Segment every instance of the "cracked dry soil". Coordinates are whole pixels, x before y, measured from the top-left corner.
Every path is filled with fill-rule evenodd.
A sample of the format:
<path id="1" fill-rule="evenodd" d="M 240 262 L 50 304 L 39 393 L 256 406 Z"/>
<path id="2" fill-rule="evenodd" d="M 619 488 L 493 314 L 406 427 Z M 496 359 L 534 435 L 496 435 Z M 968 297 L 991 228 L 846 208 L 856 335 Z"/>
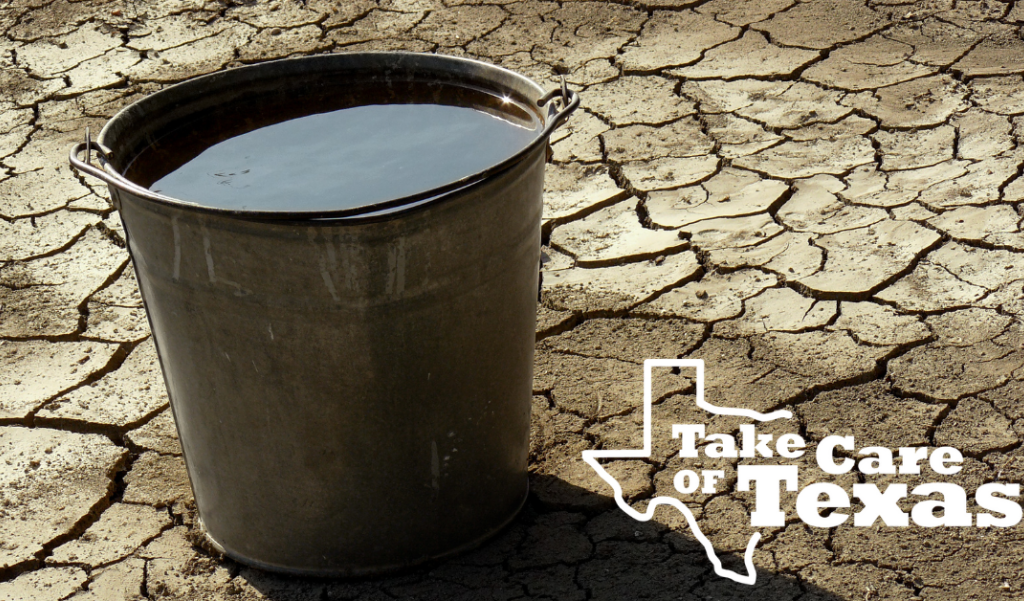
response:
<path id="1" fill-rule="evenodd" d="M 0 599 L 124 601 L 138 599 L 501 599 L 757 599 L 818 601 L 1024 599 L 1024 528 L 807 528 L 792 514 L 793 494 L 783 494 L 788 524 L 762 530 L 756 587 L 719 579 L 680 516 L 667 510 L 648 523 L 635 522 L 614 507 L 608 487 L 580 460 L 582 450 L 639 446 L 643 358 L 705 358 L 708 400 L 724 406 L 794 410 L 797 429 L 812 445 L 829 434 L 854 434 L 861 446 L 955 446 L 967 456 L 956 481 L 971 494 L 982 481 L 1024 482 L 1024 77 L 1024 6 L 1004 0 L 637 0 L 595 1 L 475 0 L 11 0 L 0 5 Z M 195 514 L 178 442 L 119 222 L 103 187 L 68 171 L 65 150 L 124 106 L 175 81 L 241 64 L 315 53 L 398 49 L 479 57 L 553 86 L 561 73 L 581 94 L 584 106 L 553 139 L 553 162 L 548 168 L 530 468 L 532 492 L 526 508 L 510 527 L 476 551 L 399 576 L 351 581 L 282 578 L 216 558 L 192 543 Z M 728 484 L 722 492 L 686 498 L 727 567 L 741 569 L 753 498 Z M 679 453 L 662 443 L 649 460 L 623 461 L 613 468 L 632 503 L 671 494 Z M 692 383 L 684 374 L 657 380 L 655 410 L 664 423 L 695 421 Z M 712 431 L 737 432 L 740 420 L 715 418 Z M 836 481 L 846 487 L 865 478 L 855 471 Z"/>

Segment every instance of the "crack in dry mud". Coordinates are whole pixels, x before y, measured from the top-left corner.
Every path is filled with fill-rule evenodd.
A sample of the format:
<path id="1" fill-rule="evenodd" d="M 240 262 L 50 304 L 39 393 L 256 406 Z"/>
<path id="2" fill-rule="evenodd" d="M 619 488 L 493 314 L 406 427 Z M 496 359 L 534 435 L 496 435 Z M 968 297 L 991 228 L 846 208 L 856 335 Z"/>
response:
<path id="1" fill-rule="evenodd" d="M 585 448 L 617 448 L 640 403 L 624 385 L 590 408 L 582 403 L 606 385 L 571 372 L 617 362 L 623 384 L 639 384 L 645 352 L 706 359 L 713 392 L 722 405 L 837 411 L 830 395 L 856 394 L 875 383 L 896 401 L 939 408 L 927 425 L 908 420 L 900 426 L 934 444 L 982 445 L 964 453 L 987 478 L 1024 483 L 1019 386 L 1024 386 L 1021 324 L 1024 270 L 1024 238 L 1019 217 L 1005 230 L 989 231 L 982 216 L 949 223 L 936 219 L 964 207 L 1023 209 L 1024 169 L 1021 140 L 1024 99 L 988 85 L 1002 76 L 1024 86 L 1023 14 L 1011 3 L 926 1 L 888 6 L 851 2 L 834 16 L 821 2 L 776 2 L 744 23 L 759 8 L 730 0 L 676 1 L 440 3 L 434 0 L 355 1 L 352 5 L 276 0 L 275 10 L 246 1 L 75 3 L 56 0 L 34 6 L 20 0 L 0 9 L 0 225 L 48 229 L 39 251 L 0 264 L 0 391 L 24 388 L 11 349 L 29 343 L 40 368 L 67 375 L 69 384 L 27 401 L 29 411 L 0 415 L 0 431 L 45 430 L 76 445 L 102 439 L 123 455 L 90 459 L 107 489 L 83 510 L 64 510 L 67 526 L 34 551 L 0 559 L 0 590 L 28 591 L 41 601 L 86 598 L 114 573 L 147 599 L 222 598 L 271 599 L 476 598 L 488 591 L 507 599 L 723 598 L 854 599 L 1012 598 L 1024 590 L 1021 530 L 955 533 L 956 547 L 942 552 L 946 575 L 931 568 L 938 559 L 903 559 L 898 544 L 878 534 L 877 559 L 853 557 L 836 542 L 849 529 L 833 527 L 821 541 L 786 542 L 787 527 L 767 534 L 755 560 L 764 578 L 749 592 L 717 579 L 671 515 L 644 526 L 616 513 L 605 488 L 578 458 Z M 85 227 L 44 217 L 85 211 L 105 220 L 114 211 L 101 188 L 63 168 L 65 148 L 82 138 L 80 123 L 99 121 L 150 91 L 191 76 L 267 59 L 340 51 L 404 48 L 486 58 L 555 87 L 557 71 L 567 73 L 581 92 L 580 128 L 553 144 L 563 165 L 601 165 L 616 188 L 544 223 L 543 242 L 568 255 L 570 265 L 546 272 L 538 294 L 552 321 L 538 327 L 538 354 L 576 365 L 536 389 L 548 407 L 534 416 L 533 495 L 523 516 L 480 551 L 403 576 L 356 582 L 294 581 L 261 574 L 193 547 L 183 535 L 195 526 L 188 497 L 166 504 L 170 521 L 120 559 L 94 566 L 87 559 L 50 563 L 46 560 L 122 503 L 131 477 L 144 502 L 162 503 L 161 466 L 181 465 L 180 454 L 133 443 L 132 433 L 154 423 L 151 440 L 174 440 L 166 403 L 151 407 L 129 394 L 139 417 L 120 424 L 98 418 L 40 415 L 66 396 L 117 374 L 147 338 L 142 305 L 127 297 L 98 298 L 121 282 L 127 257 L 123 235 L 102 220 Z M 724 190 L 714 202 L 707 187 L 738 171 L 786 184 L 786 190 L 762 211 L 728 213 L 674 228 L 652 218 L 652 194 L 677 196 L 677 210 L 692 208 L 686 190 L 704 189 L 703 204 L 736 202 L 739 190 Z M 948 349 L 932 321 L 979 307 L 1008 322 L 965 347 L 987 356 L 967 362 Z M 727 27 L 729 37 L 686 49 L 696 57 L 680 61 L 667 46 L 644 46 L 662 19 L 704 19 Z M 802 223 L 827 222 L 829 234 L 796 228 L 787 216 L 799 198 L 796 183 L 827 171 L 841 186 L 819 215 L 801 213 Z M 607 140 L 625 127 L 665 128 L 695 118 L 695 132 L 669 141 L 667 155 L 655 157 L 639 145 L 611 152 Z M 38 280 L 51 262 L 87 243 L 100 250 L 93 279 Z M 950 155 L 923 159 L 911 169 L 891 168 L 902 143 L 951 127 Z M 702 500 L 703 517 L 721 548 L 730 549 L 742 526 L 715 515 L 715 508 L 749 504 L 745 496 L 724 491 Z M 817 55 L 774 73 L 729 51 L 757 34 L 773 57 L 808 49 Z M 795 323 L 748 335 L 741 325 L 752 302 L 770 315 L 784 315 L 790 298 L 780 288 L 809 302 Z M 76 370 L 72 351 L 60 366 L 39 345 L 94 344 L 114 349 L 99 368 Z M 906 236 L 868 246 L 840 235 L 902 222 L 918 226 Z M 651 458 L 631 495 L 633 503 L 660 493 L 655 480 L 670 462 Z M 92 27 L 109 29 L 111 48 L 77 49 L 73 31 Z M 655 324 L 623 344 L 622 335 L 591 327 L 602 320 Z M 690 78 L 672 71 L 708 65 L 724 56 L 742 69 Z M 712 297 L 699 286 L 751 271 L 777 279 L 771 286 L 730 279 Z M 713 170 L 670 153 L 707 139 Z M 8 295 L 31 289 L 49 321 L 35 321 Z M 835 78 L 845 63 L 881 79 L 877 87 Z M 746 347 L 740 357 L 720 356 L 729 341 L 716 332 L 727 323 Z M 969 113 L 1004 124 L 972 138 L 963 118 Z M 863 227 L 851 209 L 881 209 L 884 221 Z M 911 327 L 907 317 L 926 332 L 890 343 L 877 341 Z M 828 320 L 800 326 L 829 302 L 836 304 Z M 614 252 L 589 246 L 599 234 L 621 245 Z M 938 281 L 959 282 L 962 294 L 938 295 Z M 626 203 L 630 223 L 601 219 Z M 805 352 L 818 343 L 823 354 L 783 361 L 784 353 Z M 689 388 L 658 394 L 660 411 Z M 729 295 L 739 308 L 710 310 L 710 303 Z M 865 274 L 848 287 L 837 286 L 841 273 Z M 26 122 L 2 120 L 19 109 L 32 111 Z M 137 53 L 130 65 L 112 62 L 120 51 Z M 674 320 L 694 324 L 684 335 L 671 329 Z M 145 48 L 158 33 L 167 39 L 157 49 Z M 95 60 L 99 74 L 75 70 Z M 947 167 L 956 177 L 940 180 L 936 171 Z M 809 417 L 793 423 L 806 436 Z M 157 33 L 153 23 L 181 23 Z M 629 63 L 645 47 L 644 63 Z"/>

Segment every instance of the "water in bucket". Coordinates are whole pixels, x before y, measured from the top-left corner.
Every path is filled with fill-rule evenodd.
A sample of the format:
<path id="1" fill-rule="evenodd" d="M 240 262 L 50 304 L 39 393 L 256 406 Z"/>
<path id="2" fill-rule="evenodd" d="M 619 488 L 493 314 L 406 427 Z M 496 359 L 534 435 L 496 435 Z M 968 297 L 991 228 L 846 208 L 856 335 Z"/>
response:
<path id="1" fill-rule="evenodd" d="M 231 131 L 223 131 L 223 122 L 238 122 L 236 105 L 232 116 L 212 110 L 153 143 L 134 164 L 161 165 L 167 173 L 129 173 L 129 178 L 145 183 L 153 191 L 204 206 L 234 210 L 295 211 L 331 210 L 371 205 L 452 183 L 510 158 L 540 133 L 539 116 L 508 98 L 467 87 L 409 82 L 358 86 L 295 107 L 264 103 Z M 295 115 L 296 109 L 304 109 L 305 115 Z"/>

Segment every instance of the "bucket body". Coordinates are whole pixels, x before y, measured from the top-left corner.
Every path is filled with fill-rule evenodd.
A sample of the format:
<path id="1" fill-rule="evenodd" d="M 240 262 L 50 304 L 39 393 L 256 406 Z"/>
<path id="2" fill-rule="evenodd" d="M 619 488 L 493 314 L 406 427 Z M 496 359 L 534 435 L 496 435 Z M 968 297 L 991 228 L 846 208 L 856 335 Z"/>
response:
<path id="1" fill-rule="evenodd" d="M 527 494 L 527 463 L 545 140 L 504 170 L 446 196 L 389 212 L 358 217 L 268 220 L 155 201 L 122 186 L 111 186 L 152 328 L 201 521 L 211 542 L 237 561 L 267 569 L 310 575 L 359 575 L 408 566 L 474 546 L 510 521 Z M 244 80 L 297 70 L 338 75 L 360 63 L 360 55 L 335 55 L 245 67 L 243 75 L 219 74 L 213 84 L 164 90 L 114 118 L 97 141 L 112 153 L 107 169 L 121 171 L 155 129 L 184 116 L 208 95 L 249 85 Z M 473 75 L 483 85 L 504 86 L 535 101 L 543 94 L 535 83 L 491 66 Z M 407 69 L 464 70 L 471 60 L 404 56 Z M 368 62 L 388 60 L 374 53 Z"/>

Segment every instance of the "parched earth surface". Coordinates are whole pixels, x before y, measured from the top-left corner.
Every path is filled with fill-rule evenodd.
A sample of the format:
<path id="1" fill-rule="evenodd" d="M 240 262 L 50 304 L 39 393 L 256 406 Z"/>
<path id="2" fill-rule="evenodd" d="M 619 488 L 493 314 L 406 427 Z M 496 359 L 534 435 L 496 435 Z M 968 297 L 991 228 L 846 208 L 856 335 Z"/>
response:
<path id="1" fill-rule="evenodd" d="M 758 426 L 769 433 L 799 432 L 812 447 L 829 434 L 855 435 L 858 446 L 957 447 L 966 456 L 960 473 L 941 477 L 927 468 L 919 476 L 825 475 L 808 453 L 802 460 L 801 483 L 956 482 L 972 497 L 982 482 L 1024 482 L 1024 232 L 1021 227 L 1024 192 L 1024 7 L 1005 1 L 621 0 L 617 2 L 480 0 L 225 1 L 221 0 L 15 0 L 0 5 L 0 598 L 39 601 L 161 599 L 559 599 L 963 600 L 1024 598 L 1024 528 L 842 526 L 808 528 L 793 513 L 795 492 L 783 492 L 786 526 L 760 529 L 756 586 L 719 578 L 679 511 L 661 507 L 651 522 L 636 522 L 615 507 L 611 488 L 581 461 L 583 450 L 638 448 L 641 444 L 643 359 L 704 358 L 708 402 L 763 411 L 789 409 L 795 418 Z M 398 576 L 360 580 L 291 579 L 267 574 L 217 557 L 196 544 L 194 504 L 120 223 L 102 184 L 69 172 L 66 150 L 126 105 L 186 77 L 273 58 L 333 52 L 396 49 L 479 57 L 555 87 L 559 73 L 582 95 L 582 107 L 554 137 L 547 179 L 528 503 L 513 524 L 479 550 Z M 697 467 L 724 470 L 719 492 L 682 495 L 673 478 L 684 466 L 665 424 L 708 423 L 709 432 L 738 432 L 742 421 L 698 412 L 691 373 L 654 372 L 654 451 L 649 459 L 608 462 L 630 503 L 639 508 L 658 495 L 687 502 L 726 567 L 742 572 L 754 493 L 736 491 L 735 462 L 702 458 Z"/>

